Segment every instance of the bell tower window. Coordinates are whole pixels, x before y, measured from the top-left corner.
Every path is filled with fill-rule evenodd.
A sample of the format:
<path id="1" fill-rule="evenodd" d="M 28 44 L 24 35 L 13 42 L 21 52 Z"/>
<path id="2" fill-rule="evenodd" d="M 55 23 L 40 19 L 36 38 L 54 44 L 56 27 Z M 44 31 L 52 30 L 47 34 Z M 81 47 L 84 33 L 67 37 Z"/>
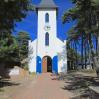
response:
<path id="1" fill-rule="evenodd" d="M 50 14 L 46 13 L 45 18 L 45 22 L 48 23 L 49 21 L 49 15 Z"/>
<path id="2" fill-rule="evenodd" d="M 48 31 L 45 35 L 45 46 L 49 46 L 49 34 Z"/>

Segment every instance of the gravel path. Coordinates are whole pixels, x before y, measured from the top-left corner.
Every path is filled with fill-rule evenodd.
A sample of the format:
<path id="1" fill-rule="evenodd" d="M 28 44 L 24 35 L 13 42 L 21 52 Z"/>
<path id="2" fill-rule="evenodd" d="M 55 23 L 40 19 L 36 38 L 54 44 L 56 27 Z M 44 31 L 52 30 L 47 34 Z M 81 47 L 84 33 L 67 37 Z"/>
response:
<path id="1" fill-rule="evenodd" d="M 43 74 L 36 76 L 35 80 L 31 80 L 31 81 L 27 83 L 28 84 L 23 87 L 20 87 L 20 89 L 16 91 L 16 94 L 11 95 L 9 99 L 70 99 L 70 98 L 72 95 L 72 93 L 71 93 L 66 90 L 62 89 L 64 86 L 65 85 L 67 85 L 62 81 L 60 81 L 56 80 L 57 76 L 55 76 L 49 73 L 50 74 L 46 73 L 48 74 Z"/>

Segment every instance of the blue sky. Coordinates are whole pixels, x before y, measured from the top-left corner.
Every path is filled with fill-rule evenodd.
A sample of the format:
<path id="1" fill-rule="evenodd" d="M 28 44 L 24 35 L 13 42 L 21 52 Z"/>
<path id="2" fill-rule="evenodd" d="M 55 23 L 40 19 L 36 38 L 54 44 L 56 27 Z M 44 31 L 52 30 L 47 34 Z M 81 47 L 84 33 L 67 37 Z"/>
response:
<path id="1" fill-rule="evenodd" d="M 58 31 L 57 35 L 61 40 L 65 40 L 66 38 L 66 34 L 72 25 L 72 23 L 70 23 L 62 24 L 62 17 L 63 13 L 69 9 L 73 6 L 71 2 L 69 1 L 71 0 L 54 0 L 55 4 L 59 7 L 58 9 L 58 13 L 57 28 L 57 33 Z M 27 17 L 25 19 L 24 18 L 22 22 L 16 24 L 16 25 L 15 29 L 14 34 L 16 34 L 20 31 L 25 31 L 29 33 L 31 37 L 32 40 L 36 39 L 37 35 L 37 15 L 35 11 L 33 12 L 34 11 L 30 11 L 27 13 Z M 38 5 L 39 4 L 41 0 L 32 0 L 33 4 Z"/>

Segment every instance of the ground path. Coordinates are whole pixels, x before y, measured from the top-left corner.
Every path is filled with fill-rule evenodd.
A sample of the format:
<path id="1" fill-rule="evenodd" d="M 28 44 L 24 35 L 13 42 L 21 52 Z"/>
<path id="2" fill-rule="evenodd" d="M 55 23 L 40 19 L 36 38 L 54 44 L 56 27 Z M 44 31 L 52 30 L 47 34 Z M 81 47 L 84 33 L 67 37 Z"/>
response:
<path id="1" fill-rule="evenodd" d="M 49 73 L 50 74 L 46 73 L 48 74 L 43 74 L 39 75 L 35 78 L 36 79 L 32 81 L 27 83 L 27 87 L 25 84 L 25 87 L 19 89 L 16 93 L 16 94 L 13 95 L 9 98 L 14 99 L 70 99 L 70 98 L 72 95 L 72 93 L 71 93 L 66 90 L 62 89 L 64 87 L 64 83 L 66 85 L 63 81 L 60 81 L 56 80 L 56 77 L 58 76 L 55 76 Z"/>

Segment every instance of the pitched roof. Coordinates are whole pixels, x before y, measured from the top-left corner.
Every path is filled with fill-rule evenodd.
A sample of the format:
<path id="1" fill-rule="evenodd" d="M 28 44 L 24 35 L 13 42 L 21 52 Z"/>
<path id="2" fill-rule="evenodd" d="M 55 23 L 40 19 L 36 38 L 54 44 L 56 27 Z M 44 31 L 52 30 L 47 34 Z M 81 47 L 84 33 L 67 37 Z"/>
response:
<path id="1" fill-rule="evenodd" d="M 57 8 L 57 7 L 54 2 L 53 0 L 41 0 L 41 3 L 36 7 L 39 8 Z"/>

